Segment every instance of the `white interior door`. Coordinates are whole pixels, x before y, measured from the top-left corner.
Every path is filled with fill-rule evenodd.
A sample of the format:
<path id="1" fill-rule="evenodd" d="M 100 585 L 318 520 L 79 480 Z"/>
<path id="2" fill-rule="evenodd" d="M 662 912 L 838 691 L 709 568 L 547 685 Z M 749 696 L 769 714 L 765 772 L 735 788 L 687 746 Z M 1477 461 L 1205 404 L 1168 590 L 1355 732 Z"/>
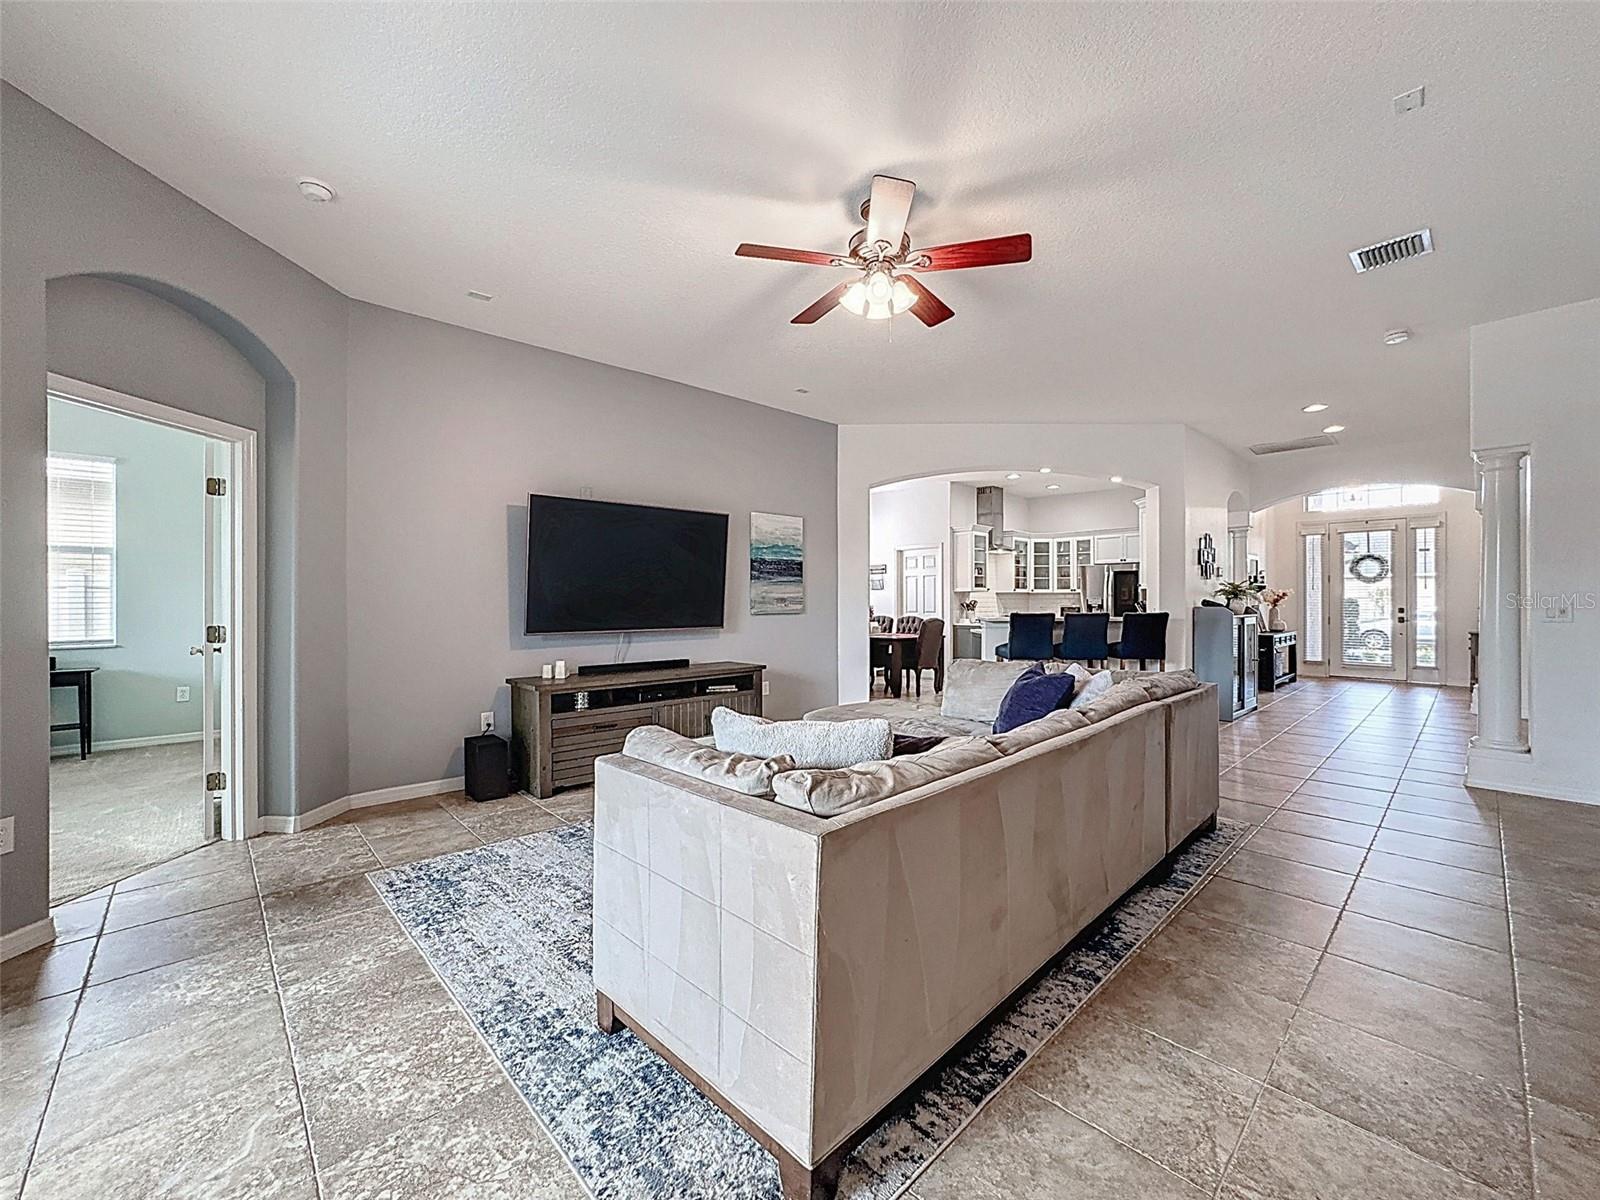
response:
<path id="1" fill-rule="evenodd" d="M 1405 681 L 1410 661 L 1407 532 L 1404 520 L 1376 520 L 1336 525 L 1331 530 L 1336 556 L 1331 564 L 1335 575 L 1331 664 L 1334 674 Z"/>
<path id="2" fill-rule="evenodd" d="M 206 839 L 244 836 L 230 827 L 236 822 L 235 788 L 240 785 L 236 765 L 233 652 L 230 638 L 233 634 L 233 583 L 237 566 L 234 527 L 233 446 L 213 439 L 206 444 L 206 514 L 204 538 L 204 627 L 198 648 L 203 663 L 202 738 L 205 777 L 202 783 L 208 802 L 203 807 Z M 222 829 L 217 824 L 220 807 Z"/>
<path id="3" fill-rule="evenodd" d="M 914 615 L 926 618 L 942 616 L 941 557 L 939 546 L 902 548 L 899 552 L 901 563 L 901 604 L 900 615 Z"/>

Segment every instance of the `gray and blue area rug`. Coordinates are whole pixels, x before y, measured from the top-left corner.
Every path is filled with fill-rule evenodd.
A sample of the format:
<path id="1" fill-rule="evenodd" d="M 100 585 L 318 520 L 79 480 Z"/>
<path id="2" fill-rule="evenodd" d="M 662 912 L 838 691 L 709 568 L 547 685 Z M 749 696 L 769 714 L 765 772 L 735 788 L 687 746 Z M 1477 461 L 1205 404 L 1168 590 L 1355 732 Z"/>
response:
<path id="1" fill-rule="evenodd" d="M 782 1200 L 776 1163 L 745 1132 L 628 1031 L 608 1037 L 597 1030 L 591 968 L 593 827 L 580 824 L 374 873 L 369 878 L 466 1014 L 591 1194 L 604 1200 L 670 1196 L 686 1200 Z M 840 1200 L 888 1200 L 901 1192 L 1002 1084 L 1071 1017 L 1104 979 L 1140 945 L 1235 840 L 1241 829 L 1222 822 L 1217 832 L 1198 840 L 1182 855 L 1171 877 L 1133 892 L 1015 1003 L 966 1040 L 850 1157 L 841 1183 Z"/>

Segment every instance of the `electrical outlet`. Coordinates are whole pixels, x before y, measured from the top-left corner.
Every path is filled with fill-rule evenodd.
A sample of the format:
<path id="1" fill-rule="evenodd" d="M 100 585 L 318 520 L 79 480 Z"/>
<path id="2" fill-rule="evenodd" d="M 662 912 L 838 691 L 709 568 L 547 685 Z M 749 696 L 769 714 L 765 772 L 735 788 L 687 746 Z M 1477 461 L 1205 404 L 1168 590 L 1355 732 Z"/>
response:
<path id="1" fill-rule="evenodd" d="M 1552 598 L 1554 602 L 1545 606 L 1543 612 L 1544 618 L 1547 622 L 1558 623 L 1572 623 L 1574 619 L 1573 610 L 1573 596 L 1560 595 Z"/>
<path id="2" fill-rule="evenodd" d="M 175 702 L 182 703 L 189 702 L 191 697 L 191 690 L 189 686 L 178 686 L 175 690 Z"/>
<path id="3" fill-rule="evenodd" d="M 495 724 L 495 716 L 493 712 L 484 712 L 480 714 L 480 732 L 485 734 L 493 732 Z"/>
<path id="4" fill-rule="evenodd" d="M 771 687 L 770 681 L 763 680 L 762 687 L 762 696 L 769 696 Z"/>
<path id="5" fill-rule="evenodd" d="M 15 846 L 14 829 L 14 819 L 11 815 L 0 818 L 0 854 L 7 854 L 12 852 Z"/>

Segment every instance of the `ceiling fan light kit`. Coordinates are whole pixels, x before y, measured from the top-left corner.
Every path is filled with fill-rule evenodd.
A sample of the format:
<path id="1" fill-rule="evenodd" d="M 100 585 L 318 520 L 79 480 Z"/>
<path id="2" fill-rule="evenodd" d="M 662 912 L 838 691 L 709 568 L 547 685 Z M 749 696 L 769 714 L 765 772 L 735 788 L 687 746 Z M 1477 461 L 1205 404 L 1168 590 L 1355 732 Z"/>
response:
<path id="1" fill-rule="evenodd" d="M 838 306 L 869 320 L 883 320 L 908 311 L 929 327 L 949 319 L 955 313 L 918 280 L 915 273 L 1025 262 L 1031 260 L 1031 235 L 1023 234 L 951 244 L 915 251 L 905 228 L 916 186 L 909 181 L 882 175 L 874 177 L 870 197 L 860 208 L 867 225 L 852 236 L 845 256 L 744 242 L 734 251 L 739 256 L 859 270 L 861 277 L 841 283 L 791 320 L 794 324 L 811 324 Z"/>

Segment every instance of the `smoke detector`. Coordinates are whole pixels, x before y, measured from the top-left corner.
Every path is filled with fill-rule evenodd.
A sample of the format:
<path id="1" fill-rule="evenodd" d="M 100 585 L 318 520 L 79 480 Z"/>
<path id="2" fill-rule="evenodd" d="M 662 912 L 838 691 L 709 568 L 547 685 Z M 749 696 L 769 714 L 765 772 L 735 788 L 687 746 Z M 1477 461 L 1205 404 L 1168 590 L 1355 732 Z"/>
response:
<path id="1" fill-rule="evenodd" d="M 1286 441 L 1254 444 L 1248 447 L 1251 453 L 1260 456 L 1333 445 L 1338 444 L 1336 438 L 1327 434 L 1319 434 Z"/>
<path id="2" fill-rule="evenodd" d="M 333 201 L 336 196 L 335 188 L 326 183 L 309 177 L 298 180 L 298 188 L 303 197 L 309 201 L 316 203 L 327 203 Z"/>
<path id="3" fill-rule="evenodd" d="M 1415 232 L 1349 252 L 1349 258 L 1357 273 L 1360 273 L 1433 252 L 1431 229 L 1425 228 Z"/>
<path id="4" fill-rule="evenodd" d="M 1383 336 L 1384 345 L 1393 346 L 1399 345 L 1410 339 L 1412 335 L 1410 330 L 1405 328 L 1398 328 L 1387 331 Z"/>

